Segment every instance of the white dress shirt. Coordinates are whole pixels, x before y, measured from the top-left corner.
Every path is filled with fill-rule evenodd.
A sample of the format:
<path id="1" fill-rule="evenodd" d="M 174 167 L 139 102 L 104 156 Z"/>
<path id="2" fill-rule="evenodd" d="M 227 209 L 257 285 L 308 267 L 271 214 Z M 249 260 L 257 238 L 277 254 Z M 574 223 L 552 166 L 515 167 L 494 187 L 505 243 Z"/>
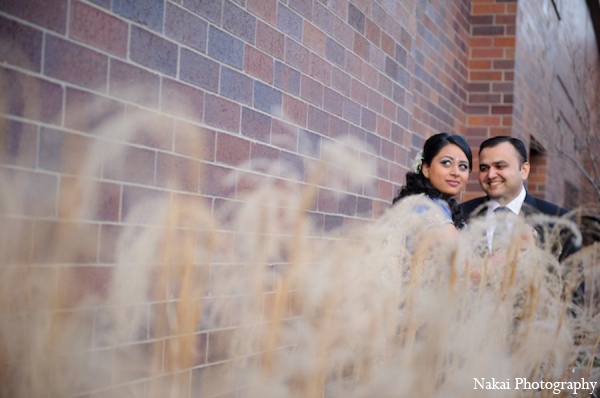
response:
<path id="1" fill-rule="evenodd" d="M 488 224 L 487 233 L 488 248 L 491 254 L 492 248 L 492 243 L 495 229 L 497 224 L 498 218 L 494 212 L 501 204 L 497 201 L 491 198 L 488 203 L 486 218 Z M 510 216 L 511 214 L 515 216 L 519 214 L 526 196 L 526 191 L 523 186 L 518 196 L 505 206 L 511 213 L 505 218 L 509 229 L 514 224 L 515 218 Z"/>

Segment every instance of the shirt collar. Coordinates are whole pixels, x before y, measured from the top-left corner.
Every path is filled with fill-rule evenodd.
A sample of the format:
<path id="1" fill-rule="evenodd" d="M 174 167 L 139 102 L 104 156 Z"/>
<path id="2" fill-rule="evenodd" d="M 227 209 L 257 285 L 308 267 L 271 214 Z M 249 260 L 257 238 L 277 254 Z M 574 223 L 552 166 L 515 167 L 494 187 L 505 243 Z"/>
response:
<path id="1" fill-rule="evenodd" d="M 518 215 L 521 209 L 525 199 L 526 195 L 526 191 L 523 186 L 518 196 L 506 205 L 505 207 L 509 209 L 514 214 Z M 501 206 L 495 199 L 489 199 L 487 213 L 489 215 L 493 214 L 495 209 Z"/>

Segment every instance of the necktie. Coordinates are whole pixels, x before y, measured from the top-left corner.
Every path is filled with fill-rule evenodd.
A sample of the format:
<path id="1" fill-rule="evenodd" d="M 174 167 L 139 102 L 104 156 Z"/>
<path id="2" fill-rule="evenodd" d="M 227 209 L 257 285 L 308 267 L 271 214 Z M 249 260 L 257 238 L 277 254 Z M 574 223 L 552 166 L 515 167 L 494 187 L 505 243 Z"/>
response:
<path id="1" fill-rule="evenodd" d="M 507 212 L 510 210 L 505 206 L 500 206 L 495 209 L 494 208 L 494 213 L 497 214 L 502 214 Z"/>

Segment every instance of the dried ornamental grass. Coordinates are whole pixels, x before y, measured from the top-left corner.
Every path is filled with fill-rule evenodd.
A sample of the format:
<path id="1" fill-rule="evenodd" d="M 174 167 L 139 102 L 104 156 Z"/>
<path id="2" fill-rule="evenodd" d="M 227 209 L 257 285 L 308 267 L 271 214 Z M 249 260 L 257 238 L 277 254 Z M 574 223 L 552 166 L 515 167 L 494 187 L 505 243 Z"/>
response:
<path id="1" fill-rule="evenodd" d="M 338 191 L 367 186 L 374 166 L 364 162 L 363 149 L 353 143 L 337 143 L 323 149 L 320 159 L 306 164 L 307 182 L 298 180 L 292 165 L 283 164 L 283 178 L 270 178 L 271 163 L 254 163 L 234 171 L 251 180 L 237 199 L 213 211 L 210 203 L 177 192 L 181 174 L 197 172 L 178 168 L 169 171 L 175 188 L 158 197 L 139 197 L 130 203 L 127 218 L 109 227 L 118 228 L 109 262 L 98 262 L 98 238 L 104 231 L 93 216 L 103 207 L 97 200 L 107 168 L 118 174 L 126 165 L 121 143 L 137 142 L 141 125 L 146 136 L 154 135 L 144 116 L 131 115 L 127 120 L 99 119 L 86 149 L 56 207 L 32 180 L 43 175 L 15 166 L 5 138 L 0 183 L 5 188 L 0 193 L 0 361 L 1 397 L 75 396 L 110 397 L 218 396 L 229 393 L 245 397 L 380 397 L 449 396 L 476 397 L 498 395 L 499 391 L 476 389 L 475 379 L 511 381 L 513 389 L 500 392 L 506 397 L 550 396 L 553 391 L 515 390 L 515 378 L 564 382 L 576 377 L 593 380 L 594 360 L 598 355 L 600 320 L 589 310 L 574 307 L 569 298 L 580 274 L 563 269 L 579 262 L 596 262 L 597 247 L 579 252 L 569 265 L 557 263 L 550 248 L 524 244 L 517 229 L 500 258 L 485 255 L 485 222 L 474 222 L 454 241 L 433 241 L 423 224 L 423 214 L 413 210 L 423 199 L 413 198 L 393 206 L 377 219 L 323 232 L 308 212 L 325 177 Z M 191 147 L 202 148 L 196 131 L 181 131 L 180 136 Z M 78 274 L 82 264 L 103 282 L 99 286 Z M 549 226 L 554 220 L 541 218 L 529 221 Z M 470 276 L 474 270 L 481 276 L 475 284 Z"/>

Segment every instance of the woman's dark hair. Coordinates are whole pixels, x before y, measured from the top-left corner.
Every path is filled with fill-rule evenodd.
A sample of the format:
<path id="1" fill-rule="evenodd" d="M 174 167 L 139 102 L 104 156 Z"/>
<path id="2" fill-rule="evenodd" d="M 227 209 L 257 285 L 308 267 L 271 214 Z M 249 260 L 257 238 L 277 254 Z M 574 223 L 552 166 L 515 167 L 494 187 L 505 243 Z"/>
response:
<path id="1" fill-rule="evenodd" d="M 398 194 L 392 202 L 395 203 L 405 197 L 411 195 L 424 194 L 431 198 L 438 198 L 446 201 L 450 208 L 454 225 L 458 228 L 464 227 L 465 223 L 463 214 L 457 202 L 451 195 L 445 194 L 433 187 L 429 181 L 423 174 L 421 165 L 419 165 L 415 171 L 411 171 L 406 174 L 406 184 L 402 186 Z M 461 136 L 442 132 L 429 137 L 425 142 L 422 153 L 422 164 L 430 165 L 434 157 L 446 146 L 450 144 L 456 145 L 464 152 L 467 157 L 469 165 L 469 171 L 472 171 L 472 153 L 467 141 Z"/>

